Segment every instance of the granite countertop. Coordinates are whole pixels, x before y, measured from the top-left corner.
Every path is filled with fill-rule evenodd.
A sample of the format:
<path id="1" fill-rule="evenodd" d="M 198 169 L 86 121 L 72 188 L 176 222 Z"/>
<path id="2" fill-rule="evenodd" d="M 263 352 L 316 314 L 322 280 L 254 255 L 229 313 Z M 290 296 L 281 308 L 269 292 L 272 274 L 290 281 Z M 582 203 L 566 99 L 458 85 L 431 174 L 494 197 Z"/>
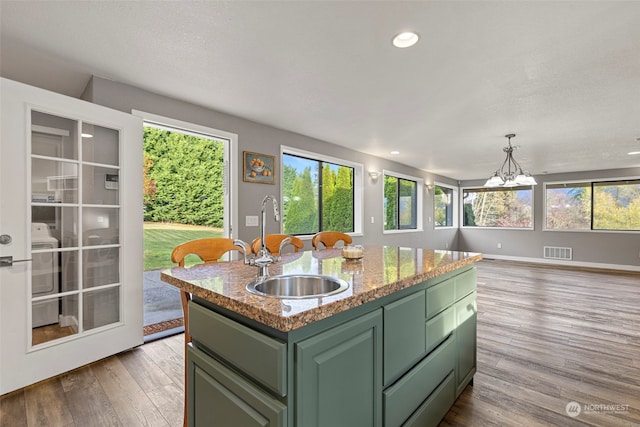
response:
<path id="1" fill-rule="evenodd" d="M 161 276 L 162 280 L 217 305 L 281 331 L 287 332 L 377 299 L 481 260 L 483 255 L 476 253 L 414 248 L 377 246 L 364 246 L 364 258 L 357 260 L 344 260 L 340 249 L 333 249 L 284 254 L 281 261 L 273 264 L 269 268 L 270 275 L 289 274 L 319 274 L 337 277 L 349 282 L 349 289 L 333 296 L 303 299 L 285 299 L 259 296 L 249 293 L 245 288 L 246 284 L 256 279 L 258 267 L 244 265 L 243 261 L 237 261 L 195 265 L 189 268 L 175 268 L 162 271 Z"/>

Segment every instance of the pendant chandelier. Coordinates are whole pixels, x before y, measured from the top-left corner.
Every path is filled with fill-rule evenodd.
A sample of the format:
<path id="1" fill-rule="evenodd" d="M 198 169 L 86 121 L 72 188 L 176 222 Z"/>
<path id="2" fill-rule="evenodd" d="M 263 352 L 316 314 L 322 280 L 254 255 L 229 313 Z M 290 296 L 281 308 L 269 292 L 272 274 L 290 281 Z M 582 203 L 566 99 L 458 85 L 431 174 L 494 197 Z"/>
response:
<path id="1" fill-rule="evenodd" d="M 528 172 L 523 170 L 519 163 L 513 158 L 513 151 L 518 148 L 511 145 L 511 138 L 515 137 L 515 134 L 508 134 L 504 136 L 508 139 L 508 146 L 503 148 L 503 150 L 506 154 L 506 158 L 499 169 L 488 179 L 484 185 L 486 187 L 511 187 L 520 186 L 537 185 L 537 183 L 533 177 Z"/>

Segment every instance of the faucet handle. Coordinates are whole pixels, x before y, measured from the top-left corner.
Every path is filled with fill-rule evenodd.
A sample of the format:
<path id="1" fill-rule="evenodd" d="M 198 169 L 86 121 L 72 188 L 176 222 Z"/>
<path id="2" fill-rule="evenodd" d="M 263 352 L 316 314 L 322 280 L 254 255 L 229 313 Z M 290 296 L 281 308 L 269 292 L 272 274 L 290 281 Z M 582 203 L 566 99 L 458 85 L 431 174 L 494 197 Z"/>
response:
<path id="1" fill-rule="evenodd" d="M 281 259 L 281 254 L 283 249 L 286 245 L 291 244 L 291 237 L 287 237 L 280 242 L 278 253 L 277 260 L 278 261 L 282 260 Z"/>
<path id="2" fill-rule="evenodd" d="M 249 258 L 250 250 L 248 254 L 248 248 L 247 244 L 243 241 L 238 239 L 233 239 L 233 244 L 242 248 L 243 255 L 245 264 L 249 264 L 250 262 Z"/>

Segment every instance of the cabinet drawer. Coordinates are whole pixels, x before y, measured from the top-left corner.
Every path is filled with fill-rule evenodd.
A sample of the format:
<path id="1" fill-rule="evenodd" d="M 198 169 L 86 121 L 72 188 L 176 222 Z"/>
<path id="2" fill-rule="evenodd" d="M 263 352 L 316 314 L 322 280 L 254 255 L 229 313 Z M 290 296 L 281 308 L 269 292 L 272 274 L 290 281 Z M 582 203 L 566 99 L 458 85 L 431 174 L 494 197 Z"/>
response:
<path id="1" fill-rule="evenodd" d="M 451 278 L 436 285 L 426 289 L 426 309 L 427 307 L 426 316 L 428 320 L 455 302 L 455 284 L 454 282 L 455 278 Z"/>
<path id="2" fill-rule="evenodd" d="M 196 346 L 202 345 L 271 390 L 282 396 L 287 395 L 286 367 L 287 345 L 243 325 L 239 324 L 193 302 L 189 302 L 189 331 Z"/>
<path id="3" fill-rule="evenodd" d="M 455 299 L 458 300 L 463 297 L 467 295 L 476 289 L 477 275 L 477 271 L 475 267 L 455 277 Z"/>
<path id="4" fill-rule="evenodd" d="M 454 369 L 456 352 L 453 336 L 447 340 L 391 387 L 384 391 L 384 400 L 385 426 L 400 426 Z"/>
<path id="5" fill-rule="evenodd" d="M 200 427 L 255 426 L 284 427 L 287 423 L 287 407 L 272 396 L 190 344 L 187 358 L 189 377 L 188 405 L 189 409 L 188 420 L 190 426 Z"/>
<path id="6" fill-rule="evenodd" d="M 453 373 L 451 373 L 438 387 L 430 397 L 420 407 L 403 425 L 403 427 L 436 427 L 445 416 L 455 400 L 455 382 Z"/>
<path id="7" fill-rule="evenodd" d="M 433 349 L 449 335 L 456 328 L 456 319 L 454 306 L 452 306 L 426 322 L 427 353 Z"/>

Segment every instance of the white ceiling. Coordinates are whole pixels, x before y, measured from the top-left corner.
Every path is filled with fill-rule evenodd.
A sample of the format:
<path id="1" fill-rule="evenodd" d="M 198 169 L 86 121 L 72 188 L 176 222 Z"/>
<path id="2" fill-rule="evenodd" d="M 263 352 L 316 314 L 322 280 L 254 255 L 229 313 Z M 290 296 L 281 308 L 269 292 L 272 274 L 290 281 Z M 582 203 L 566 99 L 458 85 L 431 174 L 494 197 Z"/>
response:
<path id="1" fill-rule="evenodd" d="M 449 1 L 445 2 L 355 1 L 232 1 L 166 2 L 134 1 L 42 2 L 1 0 L 1 76 L 78 97 L 92 74 L 326 141 L 460 180 L 488 177 L 504 159 L 505 133 L 517 133 L 515 158 L 533 174 L 608 169 L 640 166 L 640 155 L 626 155 L 640 148 L 640 2 L 533 2 Z M 413 48 L 397 49 L 391 46 L 392 35 L 405 30 L 418 31 L 422 40 Z M 394 149 L 402 151 L 397 157 L 388 155 Z"/>

